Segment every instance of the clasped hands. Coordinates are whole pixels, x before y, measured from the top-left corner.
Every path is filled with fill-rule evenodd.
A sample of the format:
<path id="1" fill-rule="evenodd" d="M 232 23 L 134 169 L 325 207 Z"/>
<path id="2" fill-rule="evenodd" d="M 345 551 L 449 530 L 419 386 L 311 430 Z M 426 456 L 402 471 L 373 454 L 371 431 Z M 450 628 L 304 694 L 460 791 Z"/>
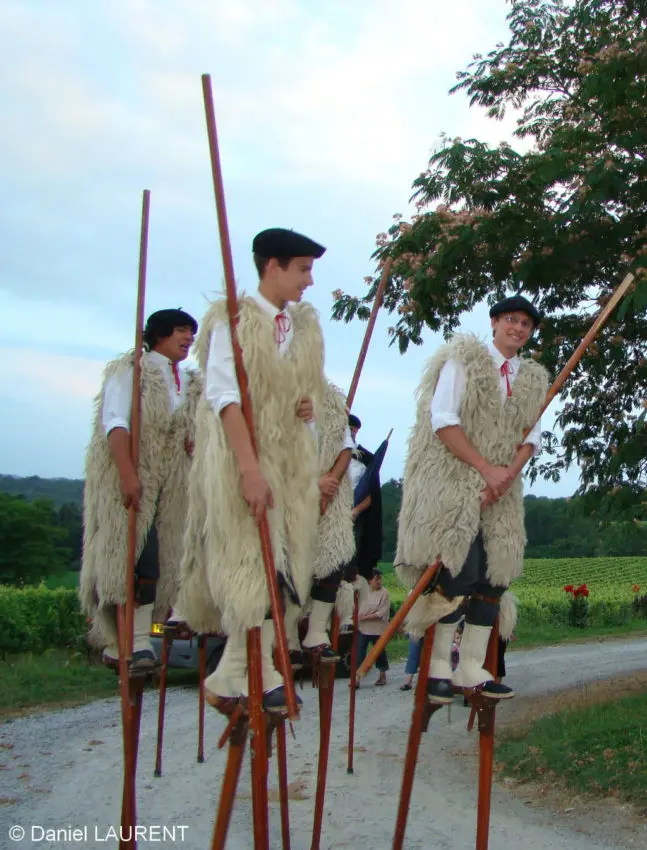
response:
<path id="1" fill-rule="evenodd" d="M 486 483 L 486 487 L 481 492 L 481 509 L 485 509 L 493 504 L 505 494 L 511 485 L 515 477 L 509 467 L 489 465 L 479 472 Z"/>

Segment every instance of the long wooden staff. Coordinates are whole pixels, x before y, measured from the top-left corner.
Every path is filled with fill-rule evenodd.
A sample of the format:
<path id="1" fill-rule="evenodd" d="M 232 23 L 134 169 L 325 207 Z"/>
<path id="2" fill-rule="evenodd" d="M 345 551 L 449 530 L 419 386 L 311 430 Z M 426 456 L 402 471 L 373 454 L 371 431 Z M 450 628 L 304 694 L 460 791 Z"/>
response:
<path id="1" fill-rule="evenodd" d="M 359 591 L 354 588 L 353 595 L 353 631 L 350 654 L 350 695 L 349 718 L 348 740 L 347 755 L 347 774 L 353 774 L 354 770 L 354 743 L 355 721 L 356 695 L 357 663 L 357 634 L 359 627 Z"/>
<path id="2" fill-rule="evenodd" d="M 137 513 L 131 504 L 128 513 L 126 576 L 126 605 L 117 605 L 117 625 L 119 649 L 119 669 L 122 716 L 124 759 L 124 768 L 122 806 L 122 836 L 133 836 L 136 819 L 136 802 L 135 791 L 139 722 L 143 682 L 142 678 L 130 679 L 129 663 L 132 658 L 137 530 Z M 143 342 L 144 305 L 145 297 L 150 203 L 150 190 L 143 190 L 137 297 L 130 436 L 130 451 L 133 468 L 138 470 L 141 414 L 141 362 Z M 134 838 L 120 839 L 120 848 L 135 848 L 136 843 Z"/>
<path id="3" fill-rule="evenodd" d="M 617 305 L 627 292 L 634 279 L 633 275 L 629 272 L 618 286 L 607 303 L 599 312 L 591 327 L 547 393 L 546 399 L 535 422 L 528 432 L 532 429 L 548 406 L 577 366 L 587 348 L 595 338 Z M 411 608 L 432 580 L 440 565 L 440 561 L 438 557 L 425 571 L 379 639 L 368 654 L 358 671 L 360 679 L 368 673 L 380 654 L 400 627 Z"/>
<path id="4" fill-rule="evenodd" d="M 227 297 L 227 307 L 237 381 L 240 391 L 242 412 L 246 422 L 254 452 L 258 455 L 257 444 L 248 381 L 242 358 L 242 352 L 237 334 L 238 314 L 238 304 L 224 194 L 210 74 L 205 74 L 201 76 L 210 151 L 211 163 Z M 262 555 L 276 637 L 276 650 L 280 669 L 283 676 L 288 715 L 291 720 L 299 717 L 282 612 L 268 520 L 264 513 L 259 526 Z"/>
<path id="5" fill-rule="evenodd" d="M 367 352 L 374 328 L 378 312 L 381 306 L 385 289 L 390 276 L 392 261 L 390 257 L 385 262 L 379 284 L 376 293 L 362 344 L 348 394 L 346 403 L 349 410 L 351 409 L 354 399 Z"/>

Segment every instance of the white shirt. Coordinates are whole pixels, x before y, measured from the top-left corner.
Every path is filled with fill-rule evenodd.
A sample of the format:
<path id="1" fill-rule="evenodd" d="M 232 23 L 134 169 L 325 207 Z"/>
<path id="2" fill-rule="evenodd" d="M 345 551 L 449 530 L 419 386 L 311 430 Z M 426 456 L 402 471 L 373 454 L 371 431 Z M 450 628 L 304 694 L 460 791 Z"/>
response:
<path id="1" fill-rule="evenodd" d="M 434 394 L 430 406 L 432 429 L 435 432 L 442 428 L 452 426 L 461 425 L 460 414 L 461 405 L 466 385 L 466 376 L 463 364 L 451 358 L 442 367 Z M 499 371 L 506 359 L 492 343 L 488 343 L 488 350 L 499 373 L 499 386 L 502 405 L 506 402 L 507 395 L 506 376 Z M 541 443 L 541 420 L 534 427 L 523 442 L 534 446 L 534 454 L 539 454 Z M 519 374 L 520 360 L 517 356 L 507 360 L 508 366 L 508 379 L 511 387 Z"/>
<path id="2" fill-rule="evenodd" d="M 225 322 L 218 322 L 213 328 L 210 339 L 205 379 L 205 396 L 216 415 L 231 403 L 241 404 L 240 394 L 236 376 L 229 324 Z M 286 312 L 279 309 L 264 297 L 260 292 L 256 292 L 252 297 L 270 316 L 274 320 L 279 313 Z M 284 356 L 290 345 L 294 334 L 292 322 L 278 344 L 278 351 L 280 356 Z"/>
<path id="3" fill-rule="evenodd" d="M 348 470 L 348 474 L 350 478 L 353 491 L 354 492 L 359 482 L 367 467 L 353 455 Z M 357 443 L 351 438 L 351 444 L 350 446 L 354 451 L 357 447 Z M 346 443 L 345 448 L 349 447 Z"/>
<path id="4" fill-rule="evenodd" d="M 107 379 L 104 389 L 104 399 L 102 415 L 102 422 L 106 436 L 115 428 L 120 427 L 128 431 L 130 427 L 133 383 L 133 370 L 132 366 Z M 145 352 L 143 356 L 146 361 L 155 365 L 160 369 L 167 383 L 169 403 L 169 412 L 172 413 L 185 401 L 188 383 L 188 376 L 182 368 L 178 369 L 180 380 L 180 390 L 176 387 L 171 360 L 157 351 Z"/>

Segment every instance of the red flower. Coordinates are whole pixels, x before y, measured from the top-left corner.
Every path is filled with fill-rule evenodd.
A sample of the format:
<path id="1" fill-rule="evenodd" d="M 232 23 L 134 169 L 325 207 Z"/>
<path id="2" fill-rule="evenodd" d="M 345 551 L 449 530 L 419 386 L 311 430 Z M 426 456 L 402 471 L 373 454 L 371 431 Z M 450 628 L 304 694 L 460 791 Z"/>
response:
<path id="1" fill-rule="evenodd" d="M 636 584 L 633 584 L 632 588 L 632 592 L 634 593 L 638 593 L 640 590 L 640 586 Z"/>
<path id="2" fill-rule="evenodd" d="M 574 589 L 573 585 L 569 585 L 571 584 L 564 586 L 564 591 L 568 593 L 573 593 Z"/>
<path id="3" fill-rule="evenodd" d="M 576 598 L 580 596 L 589 597 L 589 590 L 586 584 L 586 582 L 573 590 L 573 596 Z"/>

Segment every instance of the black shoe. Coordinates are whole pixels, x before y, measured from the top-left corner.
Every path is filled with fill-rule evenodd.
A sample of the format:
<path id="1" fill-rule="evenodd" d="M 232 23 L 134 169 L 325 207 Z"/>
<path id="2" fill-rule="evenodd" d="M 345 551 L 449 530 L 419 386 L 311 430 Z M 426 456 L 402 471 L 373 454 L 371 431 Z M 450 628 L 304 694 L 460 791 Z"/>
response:
<path id="1" fill-rule="evenodd" d="M 285 690 L 283 686 L 281 686 L 263 694 L 263 709 L 271 713 L 287 713 L 287 708 Z M 300 707 L 303 703 L 302 699 L 296 694 L 297 707 Z"/>
<path id="2" fill-rule="evenodd" d="M 430 702 L 438 704 L 447 704 L 453 702 L 453 690 L 451 680 L 429 678 L 427 684 L 427 694 Z"/>
<path id="3" fill-rule="evenodd" d="M 153 651 L 149 649 L 143 649 L 132 653 L 132 656 L 128 664 L 128 668 L 131 673 L 143 673 L 151 671 L 160 666 L 158 661 Z M 119 669 L 119 659 L 107 654 L 104 650 L 103 657 L 103 663 L 110 668 L 117 670 Z"/>
<path id="4" fill-rule="evenodd" d="M 515 696 L 515 691 L 511 688 L 501 683 L 498 683 L 494 681 L 490 681 L 485 683 L 482 689 L 482 694 L 492 699 L 496 699 L 498 700 L 512 698 Z"/>
<path id="5" fill-rule="evenodd" d="M 320 651 L 319 655 L 321 663 L 335 663 L 341 659 L 340 655 L 336 652 L 329 646 L 325 646 Z"/>
<path id="6" fill-rule="evenodd" d="M 302 651 L 298 650 L 289 650 L 289 658 L 292 670 L 297 671 L 302 669 L 304 665 L 304 655 Z"/>
<path id="7" fill-rule="evenodd" d="M 335 663 L 340 660 L 340 655 L 332 649 L 332 647 L 328 644 L 322 644 L 312 647 L 306 647 L 307 652 L 311 654 L 313 658 L 317 659 L 322 663 Z"/>

